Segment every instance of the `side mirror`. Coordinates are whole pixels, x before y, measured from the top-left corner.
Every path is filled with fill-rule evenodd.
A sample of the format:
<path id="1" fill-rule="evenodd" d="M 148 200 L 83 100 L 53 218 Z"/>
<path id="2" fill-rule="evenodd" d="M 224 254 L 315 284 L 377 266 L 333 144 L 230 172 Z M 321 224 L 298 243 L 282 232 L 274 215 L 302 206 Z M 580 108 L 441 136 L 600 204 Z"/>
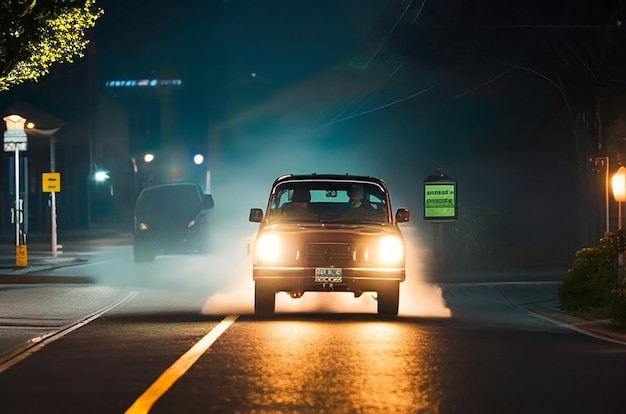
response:
<path id="1" fill-rule="evenodd" d="M 260 223 L 262 221 L 263 217 L 263 210 L 259 208 L 251 208 L 250 210 L 249 217 L 249 221 L 252 222 L 256 222 Z"/>
<path id="2" fill-rule="evenodd" d="M 212 209 L 214 206 L 214 200 L 211 194 L 205 194 L 202 201 L 202 208 L 203 210 Z"/>
<path id="3" fill-rule="evenodd" d="M 395 218 L 398 223 L 407 222 L 410 220 L 410 210 L 407 208 L 399 208 L 396 212 Z"/>

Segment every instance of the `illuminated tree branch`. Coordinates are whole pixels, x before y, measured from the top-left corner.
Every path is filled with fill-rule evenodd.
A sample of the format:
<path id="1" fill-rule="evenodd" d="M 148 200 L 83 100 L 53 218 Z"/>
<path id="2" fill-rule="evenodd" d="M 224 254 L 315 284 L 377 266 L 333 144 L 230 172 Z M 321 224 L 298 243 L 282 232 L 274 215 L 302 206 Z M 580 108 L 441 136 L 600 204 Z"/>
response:
<path id="1" fill-rule="evenodd" d="M 27 80 L 35 81 L 49 73 L 53 63 L 72 63 L 75 58 L 81 58 L 89 41 L 86 37 L 86 30 L 95 26 L 96 21 L 105 11 L 95 6 L 96 0 L 15 0 L 0 3 L 0 91 L 5 91 Z"/>

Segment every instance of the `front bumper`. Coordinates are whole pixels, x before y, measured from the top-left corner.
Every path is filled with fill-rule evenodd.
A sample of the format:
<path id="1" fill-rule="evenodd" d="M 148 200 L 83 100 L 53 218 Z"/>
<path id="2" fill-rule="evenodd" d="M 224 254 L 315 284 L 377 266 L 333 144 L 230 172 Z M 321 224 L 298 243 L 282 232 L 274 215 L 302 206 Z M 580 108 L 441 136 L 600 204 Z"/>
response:
<path id="1" fill-rule="evenodd" d="M 255 282 L 270 286 L 276 291 L 296 292 L 315 291 L 345 291 L 354 292 L 377 291 L 383 286 L 391 282 L 403 282 L 405 278 L 405 268 L 343 268 L 341 282 L 315 281 L 315 267 L 262 267 L 254 266 L 253 271 L 253 278 Z"/>

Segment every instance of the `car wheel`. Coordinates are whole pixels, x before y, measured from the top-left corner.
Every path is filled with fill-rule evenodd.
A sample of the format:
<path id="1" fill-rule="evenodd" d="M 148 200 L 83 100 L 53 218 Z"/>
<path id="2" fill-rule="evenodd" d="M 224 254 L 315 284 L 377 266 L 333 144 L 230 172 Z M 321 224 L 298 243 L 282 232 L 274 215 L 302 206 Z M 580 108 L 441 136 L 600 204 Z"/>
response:
<path id="1" fill-rule="evenodd" d="M 154 261 L 156 256 L 154 252 L 148 246 L 141 244 L 134 244 L 133 249 L 134 261 L 135 263 L 150 262 Z"/>
<path id="2" fill-rule="evenodd" d="M 255 314 L 260 315 L 270 315 L 274 313 L 275 309 L 275 291 L 267 286 L 260 282 L 255 282 Z"/>
<path id="3" fill-rule="evenodd" d="M 377 292 L 378 312 L 379 315 L 388 316 L 395 316 L 398 314 L 399 302 L 399 282 L 395 281 L 392 282 L 388 282 Z"/>

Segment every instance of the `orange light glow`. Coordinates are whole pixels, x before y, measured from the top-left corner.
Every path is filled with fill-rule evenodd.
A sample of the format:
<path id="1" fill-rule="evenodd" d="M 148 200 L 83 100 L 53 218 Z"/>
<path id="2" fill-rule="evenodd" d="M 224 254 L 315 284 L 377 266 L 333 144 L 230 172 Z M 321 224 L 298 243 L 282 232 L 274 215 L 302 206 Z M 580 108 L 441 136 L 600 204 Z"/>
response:
<path id="1" fill-rule="evenodd" d="M 626 168 L 622 166 L 618 170 L 612 177 L 612 188 L 614 197 L 616 202 L 626 202 Z"/>

